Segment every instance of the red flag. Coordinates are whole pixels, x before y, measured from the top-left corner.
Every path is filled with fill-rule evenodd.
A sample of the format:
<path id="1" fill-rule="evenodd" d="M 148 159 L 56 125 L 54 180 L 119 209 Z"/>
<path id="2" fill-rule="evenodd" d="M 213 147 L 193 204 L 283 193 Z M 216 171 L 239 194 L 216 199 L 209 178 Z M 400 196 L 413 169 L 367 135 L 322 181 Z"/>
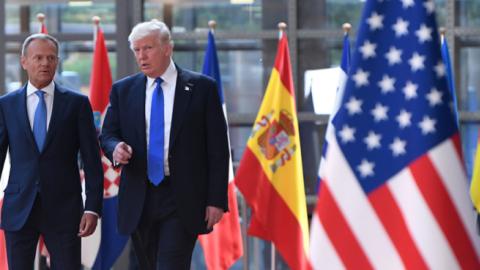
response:
<path id="1" fill-rule="evenodd" d="M 96 113 L 103 114 L 104 111 L 109 103 L 109 95 L 110 89 L 112 85 L 112 79 L 109 62 L 107 49 L 105 43 L 104 35 L 102 30 L 99 25 L 96 36 L 96 41 L 94 53 L 93 58 L 93 66 L 91 74 L 90 96 L 90 100 L 92 107 L 92 109 L 96 115 Z M 99 120 L 96 117 L 95 121 Z"/>
<path id="2" fill-rule="evenodd" d="M 40 28 L 40 33 L 47 34 L 48 34 L 48 31 L 45 24 L 43 23 L 45 22 L 42 22 Z"/>
<path id="3" fill-rule="evenodd" d="M 37 16 L 37 20 L 38 20 L 40 24 L 39 33 L 48 34 L 48 31 L 45 24 L 45 15 L 42 13 L 38 13 Z"/>
<path id="4" fill-rule="evenodd" d="M 230 212 L 225 213 L 221 221 L 215 225 L 213 232 L 207 235 L 201 235 L 199 239 L 203 249 L 207 268 L 210 270 L 229 269 L 243 254 L 243 247 L 239 219 L 235 185 L 233 181 L 233 170 L 232 161 L 230 157 L 229 169 L 228 202 Z M 208 42 L 204 60 L 203 74 L 210 76 L 216 80 L 224 111 L 225 117 L 227 119 L 225 103 L 223 99 L 223 92 L 215 43 L 214 37 L 211 30 L 208 36 Z"/>
<path id="5" fill-rule="evenodd" d="M 0 230 L 0 243 L 2 243 L 0 246 L 0 269 L 3 270 L 8 270 L 7 256 L 6 249 L 5 240 L 5 236 L 3 230 Z M 2 198 L 0 201 L 0 209 L 2 208 L 3 202 L 3 195 Z"/>
<path id="6" fill-rule="evenodd" d="M 299 136 L 298 122 L 287 38 L 284 34 L 280 40 L 274 67 L 272 71 L 265 95 L 235 178 L 235 183 L 244 196 L 252 211 L 251 223 L 249 227 L 249 234 L 272 241 L 290 268 L 295 270 L 311 268 L 308 258 L 309 251 L 308 222 Z"/>
<path id="7" fill-rule="evenodd" d="M 208 269 L 211 270 L 228 269 L 242 256 L 243 252 L 242 240 L 240 232 L 240 226 L 239 226 L 237 202 L 235 191 L 235 186 L 233 181 L 229 183 L 228 188 L 229 212 L 225 213 L 223 217 L 219 223 L 214 226 L 214 231 L 207 235 L 201 235 L 199 239 L 203 249 L 206 263 Z"/>
<path id="8" fill-rule="evenodd" d="M 117 219 L 116 221 L 118 187 L 120 180 L 120 170 L 113 168 L 111 163 L 106 157 L 102 155 L 102 160 L 104 172 L 104 191 L 103 212 L 102 219 L 98 221 L 97 229 L 93 235 L 87 238 L 82 238 L 82 264 L 87 267 L 93 269 L 111 269 L 123 250 L 129 238 L 118 234 L 116 229 Z M 104 33 L 99 25 L 99 18 L 93 18 L 96 25 L 95 46 L 93 57 L 93 64 L 91 74 L 89 99 L 92 107 L 95 124 L 99 131 L 103 115 L 109 103 L 109 96 L 112 83 L 112 78 L 108 56 L 108 51 L 105 42 Z"/>

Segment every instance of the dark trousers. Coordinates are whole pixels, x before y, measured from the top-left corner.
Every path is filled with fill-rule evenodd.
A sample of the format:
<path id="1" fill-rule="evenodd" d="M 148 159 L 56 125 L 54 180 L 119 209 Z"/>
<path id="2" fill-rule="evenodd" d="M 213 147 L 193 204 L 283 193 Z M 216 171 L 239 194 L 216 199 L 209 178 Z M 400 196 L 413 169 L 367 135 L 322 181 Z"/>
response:
<path id="1" fill-rule="evenodd" d="M 132 237 L 139 264 L 141 269 L 145 268 L 161 270 L 175 270 L 190 269 L 191 260 L 193 249 L 198 235 L 192 234 L 185 229 L 175 210 L 175 203 L 168 176 L 162 183 L 158 187 L 149 184 L 141 220 L 139 227 Z M 147 263 L 147 267 L 141 265 Z"/>
<path id="2" fill-rule="evenodd" d="M 25 224 L 19 231 L 5 231 L 6 247 L 8 264 L 10 270 L 29 270 L 34 269 L 34 260 L 39 236 L 43 235 L 45 243 L 50 255 L 52 270 L 76 270 L 81 269 L 81 241 L 76 232 L 61 233 L 49 231 L 43 221 L 41 201 L 38 194 L 30 215 Z"/>

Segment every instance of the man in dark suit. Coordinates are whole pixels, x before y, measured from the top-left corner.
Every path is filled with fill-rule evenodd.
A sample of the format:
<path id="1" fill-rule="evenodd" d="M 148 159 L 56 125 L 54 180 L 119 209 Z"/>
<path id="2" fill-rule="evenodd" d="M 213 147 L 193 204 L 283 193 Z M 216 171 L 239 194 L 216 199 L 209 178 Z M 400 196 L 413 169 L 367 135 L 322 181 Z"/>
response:
<path id="1" fill-rule="evenodd" d="M 114 163 L 123 165 L 119 193 L 119 209 L 118 226 L 120 233 L 132 235 L 137 256 L 143 269 L 189 269 L 193 248 L 198 234 L 208 233 L 227 210 L 228 163 L 229 157 L 226 124 L 215 83 L 213 79 L 182 69 L 174 64 L 172 59 L 173 45 L 168 27 L 164 23 L 154 20 L 136 25 L 129 36 L 129 41 L 141 72 L 120 80 L 113 84 L 110 99 L 110 106 L 107 112 L 101 135 L 101 145 L 105 153 Z"/>
<path id="2" fill-rule="evenodd" d="M 8 262 L 10 270 L 32 270 L 39 235 L 43 235 L 51 260 L 51 269 L 80 269 L 81 245 L 80 237 L 88 236 L 94 232 L 98 218 L 101 213 L 103 190 L 103 172 L 92 112 L 88 98 L 63 88 L 53 81 L 58 61 L 58 42 L 51 36 L 44 34 L 33 34 L 25 40 L 22 47 L 21 64 L 28 74 L 29 80 L 24 87 L 0 98 L 0 167 L 2 169 L 8 149 L 10 156 L 11 169 L 2 207 L 1 226 L 5 231 Z M 82 190 L 77 159 L 79 151 L 84 162 L 86 198 L 84 207 L 82 200 Z"/>

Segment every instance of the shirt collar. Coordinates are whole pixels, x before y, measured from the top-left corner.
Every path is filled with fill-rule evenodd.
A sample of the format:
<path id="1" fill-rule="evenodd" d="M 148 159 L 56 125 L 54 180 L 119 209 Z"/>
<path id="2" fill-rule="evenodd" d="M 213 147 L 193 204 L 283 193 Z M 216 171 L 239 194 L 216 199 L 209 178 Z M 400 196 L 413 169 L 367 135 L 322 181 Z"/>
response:
<path id="1" fill-rule="evenodd" d="M 162 79 L 164 83 L 170 84 L 174 84 L 176 79 L 176 75 L 177 71 L 174 63 L 172 59 L 171 58 L 170 63 L 165 72 L 160 76 Z M 156 78 L 148 77 L 147 75 L 147 86 L 153 86 L 154 83 Z"/>
<path id="2" fill-rule="evenodd" d="M 41 90 L 48 94 L 49 95 L 53 96 L 55 87 L 55 84 L 53 80 L 47 86 L 41 89 Z M 35 91 L 40 90 L 40 89 L 38 89 L 34 86 L 33 85 L 30 81 L 28 81 L 27 88 L 27 96 L 28 96 L 35 93 Z"/>

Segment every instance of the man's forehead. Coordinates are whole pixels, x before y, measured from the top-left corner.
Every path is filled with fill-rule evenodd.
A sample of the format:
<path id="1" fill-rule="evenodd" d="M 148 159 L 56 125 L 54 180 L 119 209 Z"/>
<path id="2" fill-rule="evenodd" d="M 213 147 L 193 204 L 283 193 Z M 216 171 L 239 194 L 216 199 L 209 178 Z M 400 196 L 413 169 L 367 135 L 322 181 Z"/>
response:
<path id="1" fill-rule="evenodd" d="M 150 45 L 159 44 L 160 42 L 158 38 L 155 38 L 157 37 L 153 35 L 150 35 L 143 37 L 136 40 L 132 42 L 132 43 L 134 47 L 137 46 Z"/>

